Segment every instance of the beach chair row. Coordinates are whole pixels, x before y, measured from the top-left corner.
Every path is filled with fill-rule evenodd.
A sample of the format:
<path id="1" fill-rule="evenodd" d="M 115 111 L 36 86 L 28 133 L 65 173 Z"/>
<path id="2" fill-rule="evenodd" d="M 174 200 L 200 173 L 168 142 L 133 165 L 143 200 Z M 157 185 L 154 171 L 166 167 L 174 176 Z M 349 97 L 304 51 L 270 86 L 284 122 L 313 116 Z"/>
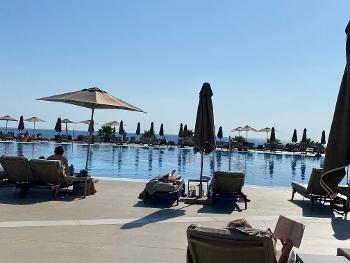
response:
<path id="1" fill-rule="evenodd" d="M 0 156 L 0 163 L 4 169 L 4 173 L 1 182 L 1 186 L 14 186 L 21 189 L 21 197 L 24 198 L 29 188 L 50 188 L 54 197 L 56 197 L 57 193 L 60 188 L 72 185 L 72 183 L 67 180 L 65 175 L 64 168 L 59 160 L 52 160 L 32 159 L 29 161 L 26 157 L 18 156 Z"/>

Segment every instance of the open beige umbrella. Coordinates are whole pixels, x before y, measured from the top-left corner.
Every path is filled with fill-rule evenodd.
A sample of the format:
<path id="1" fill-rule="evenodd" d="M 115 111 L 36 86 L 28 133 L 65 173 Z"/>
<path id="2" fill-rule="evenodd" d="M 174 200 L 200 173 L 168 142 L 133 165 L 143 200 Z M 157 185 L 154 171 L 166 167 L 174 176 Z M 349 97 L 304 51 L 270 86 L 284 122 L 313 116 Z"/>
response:
<path id="1" fill-rule="evenodd" d="M 68 133 L 68 123 L 73 124 L 74 123 L 76 123 L 67 118 L 64 119 L 60 122 L 65 124 L 65 129 L 67 135 Z"/>
<path id="2" fill-rule="evenodd" d="M 112 121 L 105 124 L 105 125 L 109 126 L 114 127 L 119 125 L 119 122 L 117 121 Z"/>
<path id="3" fill-rule="evenodd" d="M 231 132 L 233 132 L 237 131 L 239 134 L 240 137 L 240 132 L 241 132 L 243 128 L 241 127 L 237 127 L 231 130 Z"/>
<path id="4" fill-rule="evenodd" d="M 34 136 L 35 134 L 36 122 L 46 122 L 46 121 L 34 116 L 35 117 L 32 117 L 24 120 L 28 122 L 33 122 L 34 127 L 33 132 Z"/>
<path id="5" fill-rule="evenodd" d="M 257 131 L 260 132 L 266 132 L 267 139 L 268 141 L 269 133 L 273 130 L 271 128 L 267 127 L 264 128 Z"/>
<path id="6" fill-rule="evenodd" d="M 2 117 L 1 116 L 0 120 L 6 121 L 6 132 L 7 134 L 8 126 L 8 122 L 11 121 L 18 121 L 16 119 L 8 115 L 6 115 Z"/>
<path id="7" fill-rule="evenodd" d="M 247 140 L 247 135 L 249 131 L 255 131 L 256 133 L 257 130 L 248 125 L 247 125 L 243 127 L 242 127 L 241 131 L 245 131 L 246 133 L 246 142 Z"/>
<path id="8" fill-rule="evenodd" d="M 91 110 L 91 120 L 90 124 L 93 124 L 94 113 L 95 109 L 118 109 L 139 112 L 144 112 L 143 110 L 132 105 L 122 100 L 115 97 L 100 89 L 96 87 L 92 88 L 84 89 L 79 91 L 67 93 L 46 97 L 38 98 L 41 100 L 56 102 L 61 102 L 75 105 L 92 109 Z M 91 139 L 92 139 L 91 125 L 89 125 L 89 135 L 88 148 L 85 169 L 87 169 L 90 150 Z"/>

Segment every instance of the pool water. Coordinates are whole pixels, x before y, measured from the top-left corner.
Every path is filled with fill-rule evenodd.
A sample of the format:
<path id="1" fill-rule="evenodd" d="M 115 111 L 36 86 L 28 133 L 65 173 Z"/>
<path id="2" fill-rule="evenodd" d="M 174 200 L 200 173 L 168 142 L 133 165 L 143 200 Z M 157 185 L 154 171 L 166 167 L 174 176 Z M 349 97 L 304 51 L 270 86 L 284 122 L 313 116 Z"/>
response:
<path id="1" fill-rule="evenodd" d="M 171 171 L 175 169 L 186 179 L 199 177 L 200 169 L 200 153 L 194 154 L 193 149 L 162 148 L 123 146 L 118 146 L 99 144 L 94 144 L 91 149 L 89 167 L 88 167 L 90 174 L 96 177 L 105 177 L 118 179 L 148 179 Z M 231 170 L 236 171 L 244 171 L 246 174 L 246 184 L 250 185 L 267 186 L 290 186 L 291 181 L 295 181 L 307 183 L 311 172 L 312 168 L 318 168 L 323 166 L 323 157 L 320 158 L 307 156 L 250 152 L 233 152 L 231 155 Z M 31 143 L 9 142 L 0 142 L 0 155 L 23 155 L 30 159 L 51 155 L 58 144 L 52 143 Z M 214 170 L 228 170 L 229 160 L 229 153 L 225 151 L 217 151 L 204 157 L 204 175 L 212 175 Z M 87 145 L 77 144 L 63 144 L 65 151 L 65 155 L 68 159 L 70 163 L 74 165 L 76 172 L 84 168 L 87 149 Z"/>

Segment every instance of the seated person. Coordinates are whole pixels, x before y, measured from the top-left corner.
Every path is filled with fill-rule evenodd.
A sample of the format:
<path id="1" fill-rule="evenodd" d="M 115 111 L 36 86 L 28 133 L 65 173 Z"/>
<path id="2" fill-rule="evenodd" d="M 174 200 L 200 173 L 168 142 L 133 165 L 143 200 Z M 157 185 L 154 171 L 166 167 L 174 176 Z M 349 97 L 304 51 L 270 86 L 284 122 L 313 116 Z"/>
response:
<path id="1" fill-rule="evenodd" d="M 63 157 L 64 151 L 64 150 L 62 146 L 57 146 L 54 151 L 54 155 L 49 156 L 47 159 L 48 160 L 57 160 L 61 161 L 64 167 L 66 176 L 67 176 L 68 181 L 69 181 L 71 177 L 73 180 L 71 181 L 74 181 L 73 177 L 74 175 L 74 169 L 72 165 L 70 166 L 68 165 L 68 161 L 66 157 L 64 155 Z M 94 194 L 97 192 L 94 184 L 94 180 L 91 180 L 90 194 Z M 83 170 L 84 176 L 87 176 L 87 171 L 85 170 Z M 41 157 L 38 158 L 42 158 L 42 155 Z"/>
<path id="2" fill-rule="evenodd" d="M 277 262 L 278 263 L 283 263 L 294 262 L 290 257 L 290 256 L 293 246 L 292 242 L 289 240 L 280 240 L 282 245 L 281 254 Z M 252 226 L 244 219 L 238 219 L 232 221 L 228 223 L 227 227 L 230 228 L 239 228 L 242 233 L 244 233 L 244 229 L 247 229 L 247 234 L 249 233 L 249 229 L 252 229 Z M 272 233 L 270 229 L 264 231 L 268 233 L 272 236 Z M 276 239 L 272 239 L 274 240 L 275 250 L 275 256 L 276 254 Z"/>
<path id="3" fill-rule="evenodd" d="M 62 146 L 57 146 L 54 151 L 54 155 L 49 156 L 47 159 L 48 160 L 60 160 L 62 163 L 65 169 L 65 174 L 68 176 L 72 176 L 74 171 L 73 171 L 72 167 L 69 167 L 67 158 L 64 155 L 63 157 L 64 151 L 64 150 Z"/>

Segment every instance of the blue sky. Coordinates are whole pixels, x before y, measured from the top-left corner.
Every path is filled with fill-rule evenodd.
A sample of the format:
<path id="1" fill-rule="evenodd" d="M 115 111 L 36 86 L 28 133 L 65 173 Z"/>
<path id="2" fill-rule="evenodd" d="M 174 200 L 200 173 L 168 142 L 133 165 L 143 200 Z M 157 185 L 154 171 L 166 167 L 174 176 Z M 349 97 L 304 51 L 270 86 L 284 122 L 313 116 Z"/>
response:
<path id="1" fill-rule="evenodd" d="M 110 110 L 96 111 L 96 121 L 103 123 L 112 120 L 124 120 L 127 132 L 135 132 L 137 121 L 141 121 L 142 129 L 148 129 L 152 120 L 157 128 L 164 122 L 165 133 L 177 133 L 180 121 L 194 127 L 199 92 L 203 82 L 210 82 L 214 93 L 213 100 L 216 126 L 223 126 L 224 135 L 228 135 L 232 128 L 248 124 L 258 129 L 268 126 L 276 126 L 278 138 L 290 140 L 294 128 L 298 128 L 299 138 L 305 126 L 310 138 L 318 140 L 324 128 L 328 134 L 345 62 L 345 27 L 349 19 L 350 2 L 346 0 L 330 1 L 311 0 L 235 1 L 178 0 L 116 1 L 26 1 L 1 1 L 0 16 L 0 74 L 1 100 L 0 115 L 8 114 L 18 117 L 23 114 L 25 118 L 35 115 L 47 120 L 47 124 L 37 124 L 42 128 L 53 128 L 58 116 L 78 121 L 89 119 L 89 110 L 65 104 L 36 101 L 35 98 L 96 86 L 145 110 L 147 114 Z M 252 136 L 261 137 L 266 136 L 257 134 Z"/>

